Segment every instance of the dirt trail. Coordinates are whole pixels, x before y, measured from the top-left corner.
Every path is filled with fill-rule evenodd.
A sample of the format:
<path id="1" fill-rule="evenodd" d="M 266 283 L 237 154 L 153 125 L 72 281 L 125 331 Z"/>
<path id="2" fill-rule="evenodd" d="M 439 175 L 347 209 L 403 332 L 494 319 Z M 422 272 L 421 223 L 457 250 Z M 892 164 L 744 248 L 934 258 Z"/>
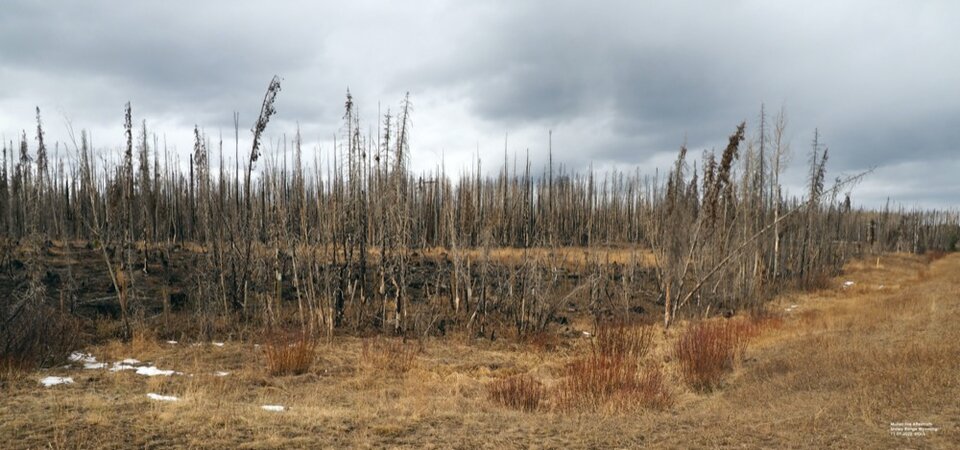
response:
<path id="1" fill-rule="evenodd" d="M 689 403 L 680 414 L 679 428 L 689 431 L 690 443 L 706 446 L 736 442 L 764 447 L 771 446 L 866 448 L 955 448 L 960 441 L 960 324 L 960 255 L 955 254 L 931 263 L 911 255 L 892 255 L 876 260 L 852 263 L 831 289 L 779 299 L 786 318 L 784 328 L 769 334 L 754 346 L 751 357 L 717 398 L 702 398 Z M 903 423 L 928 424 L 925 436 L 904 436 Z"/>

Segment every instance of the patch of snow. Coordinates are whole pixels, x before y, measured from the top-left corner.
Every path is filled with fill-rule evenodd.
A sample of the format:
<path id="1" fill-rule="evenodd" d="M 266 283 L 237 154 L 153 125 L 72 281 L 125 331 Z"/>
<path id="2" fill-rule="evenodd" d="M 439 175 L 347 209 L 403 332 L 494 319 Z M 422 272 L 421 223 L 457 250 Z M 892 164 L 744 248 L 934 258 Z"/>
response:
<path id="1" fill-rule="evenodd" d="M 161 395 L 153 393 L 149 393 L 147 394 L 148 398 L 159 401 L 169 401 L 171 402 L 180 400 L 178 399 L 180 398 L 173 396 L 169 396 Z"/>
<path id="2" fill-rule="evenodd" d="M 102 369 L 106 367 L 106 364 L 104 363 L 97 362 L 96 357 L 90 354 L 82 352 L 73 352 L 68 356 L 68 360 L 75 363 L 82 363 L 84 369 Z"/>
<path id="3" fill-rule="evenodd" d="M 178 344 L 178 341 L 174 340 L 169 340 L 165 342 L 168 344 L 173 345 L 174 345 Z"/>
<path id="4" fill-rule="evenodd" d="M 229 372 L 223 371 L 218 371 L 213 374 L 216 376 L 221 377 L 229 375 Z"/>
<path id="5" fill-rule="evenodd" d="M 126 370 L 133 370 L 138 369 L 138 367 L 133 365 L 114 363 L 112 367 L 109 370 L 112 372 L 116 372 Z"/>
<path id="6" fill-rule="evenodd" d="M 280 412 L 285 411 L 285 407 L 281 405 L 262 405 L 261 408 L 268 411 L 276 412 Z"/>
<path id="7" fill-rule="evenodd" d="M 123 364 L 134 365 L 142 363 L 139 360 L 131 358 L 127 358 L 120 361 L 119 360 L 119 364 Z"/>
<path id="8" fill-rule="evenodd" d="M 143 367 L 139 367 L 135 370 L 138 375 L 151 376 L 169 376 L 175 374 L 182 374 L 173 370 L 161 370 L 154 366 L 145 366 Z"/>
<path id="9" fill-rule="evenodd" d="M 97 359 L 92 355 L 87 353 L 79 352 L 73 352 L 68 356 L 68 360 L 72 362 L 95 363 Z"/>
<path id="10" fill-rule="evenodd" d="M 852 281 L 845 281 L 843 284 L 844 287 L 850 287 L 856 284 Z"/>
<path id="11" fill-rule="evenodd" d="M 55 385 L 64 384 L 70 384 L 74 383 L 72 377 L 65 377 L 49 376 L 40 380 L 40 383 L 46 387 L 50 387 Z"/>
<path id="12" fill-rule="evenodd" d="M 225 344 L 222 342 L 212 342 L 212 345 L 219 347 L 223 347 Z"/>
<path id="13" fill-rule="evenodd" d="M 585 337 L 591 337 L 591 333 L 586 331 L 582 331 L 582 335 Z"/>

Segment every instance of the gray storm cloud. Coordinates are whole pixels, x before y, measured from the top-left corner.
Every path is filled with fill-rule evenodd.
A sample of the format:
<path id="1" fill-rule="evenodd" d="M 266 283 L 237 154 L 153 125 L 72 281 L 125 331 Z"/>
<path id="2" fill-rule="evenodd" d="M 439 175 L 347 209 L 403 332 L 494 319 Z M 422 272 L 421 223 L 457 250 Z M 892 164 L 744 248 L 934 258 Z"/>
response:
<path id="1" fill-rule="evenodd" d="M 123 104 L 131 99 L 136 114 L 159 127 L 180 148 L 189 148 L 190 130 L 195 123 L 211 132 L 232 128 L 232 111 L 240 111 L 243 130 L 255 117 L 265 85 L 275 72 L 285 78 L 274 132 L 292 134 L 296 124 L 322 147 L 339 129 L 343 96 L 348 86 L 359 101 L 361 116 L 369 123 L 410 90 L 415 105 L 414 154 L 416 168 L 431 168 L 440 156 L 455 168 L 466 165 L 477 153 L 502 155 L 505 134 L 510 148 L 543 162 L 549 130 L 554 130 L 554 157 L 577 169 L 588 165 L 633 167 L 649 171 L 684 142 L 697 151 L 721 146 L 738 121 L 756 122 L 761 102 L 773 111 L 786 107 L 796 167 L 802 165 L 814 127 L 822 131 L 836 173 L 878 168 L 855 197 L 870 205 L 882 204 L 886 198 L 930 206 L 957 206 L 960 188 L 953 180 L 960 143 L 960 27 L 960 6 L 953 2 L 706 2 L 641 2 L 501 1 L 472 4 L 445 1 L 394 2 L 370 1 L 318 6 L 295 2 L 53 2 L 7 1 L 0 11 L 0 131 L 9 139 L 33 127 L 33 106 L 42 107 L 53 139 L 66 140 L 58 115 L 67 115 L 76 126 L 97 130 L 102 146 L 119 143 Z M 918 177 L 924 182 L 908 183 L 903 177 Z"/>

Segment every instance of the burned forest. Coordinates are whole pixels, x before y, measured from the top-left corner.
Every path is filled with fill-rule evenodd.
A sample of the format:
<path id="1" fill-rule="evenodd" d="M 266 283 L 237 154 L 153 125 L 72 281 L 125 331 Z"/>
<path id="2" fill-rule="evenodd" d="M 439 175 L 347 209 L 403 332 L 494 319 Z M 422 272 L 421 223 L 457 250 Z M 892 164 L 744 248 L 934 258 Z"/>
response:
<path id="1" fill-rule="evenodd" d="M 486 175 L 481 166 L 499 163 L 477 158 L 475 168 L 452 176 L 441 166 L 429 173 L 412 173 L 409 168 L 413 107 L 409 96 L 378 119 L 375 133 L 366 132 L 349 91 L 344 104 L 341 137 L 329 152 L 307 150 L 298 131 L 267 145 L 266 133 L 281 86 L 279 77 L 270 82 L 252 132 L 252 148 L 240 148 L 238 118 L 233 143 L 194 128 L 194 146 L 186 163 L 161 145 L 145 119 L 136 120 L 130 103 L 124 109 L 123 147 L 115 155 L 97 148 L 83 129 L 75 142 L 56 143 L 59 159 L 51 158 L 38 107 L 35 132 L 5 144 L 0 185 L 0 285 L 6 294 L 1 310 L 3 358 L 34 358 L 42 364 L 78 339 L 130 338 L 139 327 L 168 339 L 208 339 L 294 331 L 314 337 L 370 333 L 416 337 L 461 333 L 474 337 L 519 339 L 542 332 L 571 333 L 574 316 L 581 321 L 659 323 L 666 328 L 679 318 L 699 318 L 762 309 L 766 301 L 784 290 L 821 287 L 851 259 L 894 251 L 918 253 L 955 251 L 958 238 L 956 213 L 888 207 L 878 211 L 851 207 L 850 195 L 866 172 L 834 180 L 824 179 L 830 151 L 814 132 L 809 148 L 793 149 L 784 141 L 785 117 L 762 111 L 755 129 L 736 124 L 722 151 L 705 151 L 699 156 L 681 146 L 674 166 L 664 173 L 572 171 L 553 160 L 539 168 L 505 153 L 496 175 Z M 807 191 L 785 196 L 779 178 L 790 152 L 808 155 Z M 233 153 L 242 164 L 225 165 L 224 153 Z"/>

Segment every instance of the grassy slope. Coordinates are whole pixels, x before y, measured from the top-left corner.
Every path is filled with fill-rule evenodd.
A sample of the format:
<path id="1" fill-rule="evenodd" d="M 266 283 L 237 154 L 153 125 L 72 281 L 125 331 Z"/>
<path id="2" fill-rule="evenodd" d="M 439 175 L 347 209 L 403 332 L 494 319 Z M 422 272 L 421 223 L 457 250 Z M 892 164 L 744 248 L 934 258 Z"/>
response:
<path id="1" fill-rule="evenodd" d="M 565 341 L 553 352 L 505 342 L 466 343 L 454 340 L 429 342 L 407 374 L 385 374 L 364 360 L 362 340 L 345 338 L 321 347 L 319 362 L 308 375 L 275 378 L 265 375 L 261 353 L 251 344 L 229 343 L 224 347 L 171 345 L 145 340 L 90 349 L 104 361 L 132 357 L 195 375 L 147 379 L 134 374 L 60 369 L 17 375 L 0 383 L 0 448 L 72 447 L 383 447 L 629 447 L 647 445 L 662 447 L 919 447 L 948 448 L 960 441 L 960 255 L 952 255 L 929 264 L 917 257 L 894 255 L 879 260 L 851 264 L 846 274 L 834 281 L 835 288 L 780 299 L 779 311 L 795 303 L 798 307 L 785 315 L 784 325 L 761 336 L 748 352 L 748 357 L 717 392 L 702 395 L 675 384 L 676 404 L 668 410 L 613 414 L 556 412 L 522 413 L 497 407 L 485 398 L 484 384 L 494 378 L 528 371 L 549 386 L 555 384 L 567 359 L 584 351 L 585 340 Z M 888 434 L 889 422 L 930 422 L 941 430 L 926 437 L 899 437 Z M 653 358 L 664 364 L 671 379 L 676 378 L 667 348 L 679 330 L 660 337 Z M 36 380 L 47 375 L 72 375 L 77 383 L 49 388 L 40 387 Z M 181 402 L 167 403 L 148 400 L 146 392 L 181 396 Z M 261 404 L 283 404 L 291 409 L 276 414 L 258 409 Z M 211 376 L 218 369 L 232 372 L 226 377 Z M 847 289 L 840 284 L 847 279 L 857 283 Z"/>

